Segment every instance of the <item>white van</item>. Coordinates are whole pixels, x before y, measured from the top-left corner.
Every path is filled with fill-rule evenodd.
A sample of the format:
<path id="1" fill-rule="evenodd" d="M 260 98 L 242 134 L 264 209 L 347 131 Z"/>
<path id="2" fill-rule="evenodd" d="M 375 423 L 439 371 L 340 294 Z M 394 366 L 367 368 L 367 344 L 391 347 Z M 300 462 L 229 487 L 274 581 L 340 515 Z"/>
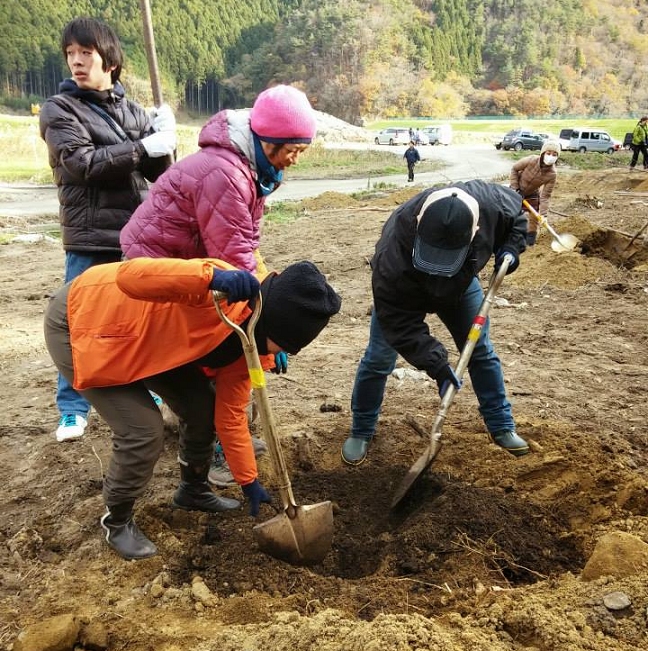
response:
<path id="1" fill-rule="evenodd" d="M 565 148 L 568 151 L 574 151 L 582 153 L 590 151 L 612 154 L 620 148 L 621 144 L 610 136 L 608 132 L 599 128 L 591 127 L 576 127 L 571 130 L 571 135 L 568 143 Z"/>
<path id="2" fill-rule="evenodd" d="M 452 141 L 452 126 L 448 124 L 443 124 L 441 125 L 425 127 L 422 131 L 428 136 L 430 144 L 450 145 Z"/>

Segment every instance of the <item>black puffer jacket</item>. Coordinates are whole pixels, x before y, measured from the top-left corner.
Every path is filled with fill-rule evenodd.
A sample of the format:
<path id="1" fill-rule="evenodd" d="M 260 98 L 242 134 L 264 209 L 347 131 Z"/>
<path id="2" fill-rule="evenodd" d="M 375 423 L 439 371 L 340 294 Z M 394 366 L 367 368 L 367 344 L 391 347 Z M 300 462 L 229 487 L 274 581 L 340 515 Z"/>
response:
<path id="1" fill-rule="evenodd" d="M 415 269 L 412 263 L 412 254 L 416 232 L 417 216 L 423 203 L 430 193 L 446 186 L 435 186 L 420 193 L 398 208 L 385 223 L 372 260 L 372 284 L 375 309 L 383 334 L 390 345 L 412 365 L 434 377 L 447 362 L 447 352 L 442 344 L 430 334 L 425 319 L 426 315 L 434 313 L 440 308 L 457 304 L 470 282 L 488 262 L 493 253 L 505 245 L 520 253 L 526 249 L 527 216 L 521 209 L 522 197 L 511 189 L 497 184 L 475 180 L 450 184 L 465 191 L 477 200 L 480 209 L 479 226 L 466 261 L 460 272 L 451 278 L 430 275 Z"/>
<path id="2" fill-rule="evenodd" d="M 120 232 L 149 188 L 146 179 L 153 181 L 171 164 L 168 158 L 148 158 L 140 140 L 153 131 L 147 115 L 141 107 L 125 98 L 123 88 L 118 82 L 112 91 L 92 91 L 80 89 L 73 80 L 67 79 L 60 85 L 60 94 L 48 98 L 40 111 L 40 132 L 48 147 L 49 161 L 58 190 L 63 246 L 66 251 L 87 252 L 121 252 L 119 240 Z M 99 106 L 119 125 L 127 138 L 120 135 L 89 104 Z"/>

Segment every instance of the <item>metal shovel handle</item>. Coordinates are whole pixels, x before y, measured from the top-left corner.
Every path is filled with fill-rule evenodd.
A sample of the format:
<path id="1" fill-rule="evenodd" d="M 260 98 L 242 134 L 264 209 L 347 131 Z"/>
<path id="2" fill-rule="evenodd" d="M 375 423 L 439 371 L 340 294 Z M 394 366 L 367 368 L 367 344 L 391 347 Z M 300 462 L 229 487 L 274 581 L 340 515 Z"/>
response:
<path id="1" fill-rule="evenodd" d="M 507 253 L 498 269 L 493 271 L 486 294 L 483 299 L 479 310 L 472 323 L 454 372 L 458 379 L 462 380 L 471 357 L 487 320 L 495 295 L 508 271 L 509 266 L 514 260 L 514 255 Z M 431 444 L 439 436 L 443 422 L 458 390 L 451 382 L 441 401 L 440 408 L 431 432 Z"/>
<path id="2" fill-rule="evenodd" d="M 441 432 L 444 421 L 457 393 L 457 388 L 451 383 L 444 394 L 430 434 L 430 441 L 425 450 L 410 468 L 407 474 L 396 490 L 392 499 L 391 508 L 395 508 L 409 492 L 411 488 L 430 466 L 441 448 Z M 483 328 L 486 323 L 496 292 L 500 286 L 514 258 L 512 254 L 506 253 L 499 268 L 492 274 L 488 289 L 483 299 L 477 314 L 474 318 L 455 370 L 455 374 L 461 381 Z"/>
<path id="3" fill-rule="evenodd" d="M 290 518 L 295 517 L 298 508 L 294 497 L 286 463 L 278 436 L 275 422 L 268 397 L 265 376 L 260 360 L 254 336 L 254 330 L 260 316 L 262 308 L 262 298 L 260 293 L 255 300 L 255 305 L 246 330 L 228 318 L 221 309 L 220 300 L 227 299 L 227 293 L 213 291 L 214 302 L 217 313 L 223 322 L 237 333 L 241 341 L 247 365 L 256 404 L 260 414 L 266 441 L 268 445 L 272 461 L 280 481 L 278 488 L 284 509 Z"/>

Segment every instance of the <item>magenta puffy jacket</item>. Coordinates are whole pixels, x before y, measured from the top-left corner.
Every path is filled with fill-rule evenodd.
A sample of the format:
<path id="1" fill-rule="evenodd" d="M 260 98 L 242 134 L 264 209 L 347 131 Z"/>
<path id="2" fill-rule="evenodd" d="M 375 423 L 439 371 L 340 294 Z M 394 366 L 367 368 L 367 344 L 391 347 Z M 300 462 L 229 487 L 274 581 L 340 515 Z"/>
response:
<path id="1" fill-rule="evenodd" d="M 260 224 L 264 209 L 265 198 L 257 192 L 255 181 L 257 177 L 252 134 L 249 125 L 249 110 L 236 111 L 226 110 L 214 115 L 202 129 L 199 138 L 200 150 L 172 165 L 152 186 L 145 202 L 140 205 L 121 232 L 120 241 L 123 253 L 129 259 L 139 257 L 168 257 L 184 259 L 210 257 L 221 259 L 239 268 L 255 272 L 256 266 L 254 251 L 259 248 Z"/>

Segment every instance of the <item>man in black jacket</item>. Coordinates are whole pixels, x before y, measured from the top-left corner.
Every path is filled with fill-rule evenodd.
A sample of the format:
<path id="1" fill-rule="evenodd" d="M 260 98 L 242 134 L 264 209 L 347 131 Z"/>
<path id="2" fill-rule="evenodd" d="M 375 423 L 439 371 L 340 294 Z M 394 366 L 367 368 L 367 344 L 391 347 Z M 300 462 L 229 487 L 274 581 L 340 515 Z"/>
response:
<path id="1" fill-rule="evenodd" d="M 157 108 L 152 124 L 142 106 L 126 99 L 124 88 L 119 82 L 123 59 L 120 42 L 112 28 L 93 18 L 76 18 L 66 25 L 61 36 L 61 49 L 73 77 L 61 83 L 58 94 L 47 99 L 40 112 L 40 132 L 48 147 L 49 161 L 58 190 L 63 245 L 66 253 L 64 282 L 69 282 L 93 265 L 120 261 L 122 254 L 119 239 L 120 232 L 148 190 L 147 179 L 153 181 L 169 166 L 176 143 L 175 118 L 168 104 Z M 57 396 L 60 418 L 56 436 L 58 441 L 72 440 L 84 435 L 90 404 L 59 374 Z"/>
<path id="2" fill-rule="evenodd" d="M 394 369 L 398 354 L 415 367 L 424 371 L 437 382 L 441 397 L 451 384 L 459 389 L 460 383 L 449 363 L 446 349 L 430 332 L 425 320 L 428 314 L 436 314 L 448 329 L 457 347 L 461 349 L 482 303 L 484 294 L 477 276 L 495 252 L 496 269 L 507 253 L 514 256 L 507 273 L 514 271 L 526 246 L 527 217 L 522 211 L 522 197 L 512 190 L 497 184 L 475 180 L 423 191 L 398 208 L 385 223 L 372 260 L 372 284 L 374 303 L 368 346 L 357 370 L 351 404 L 353 416 L 351 431 L 342 448 L 342 459 L 355 466 L 364 460 L 378 420 L 387 378 Z M 482 329 L 468 367 L 481 415 L 494 442 L 517 457 L 529 452 L 528 444 L 516 433 L 511 407 L 506 395 L 501 364 L 489 339 L 488 320 Z"/>

